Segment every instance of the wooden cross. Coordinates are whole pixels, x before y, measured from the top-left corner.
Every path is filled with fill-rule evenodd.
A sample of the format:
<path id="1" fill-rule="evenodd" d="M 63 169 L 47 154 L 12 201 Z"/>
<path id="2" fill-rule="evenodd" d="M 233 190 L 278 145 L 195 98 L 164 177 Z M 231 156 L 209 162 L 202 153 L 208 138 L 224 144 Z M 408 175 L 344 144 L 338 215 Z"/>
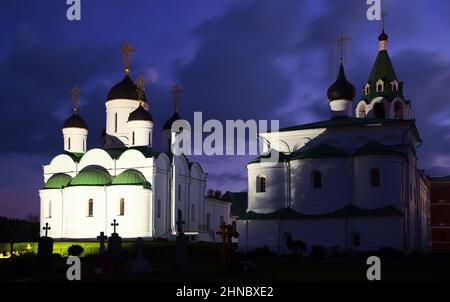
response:
<path id="1" fill-rule="evenodd" d="M 227 228 L 225 222 L 223 222 L 220 226 L 220 231 L 217 231 L 216 234 L 220 236 L 221 236 L 223 243 L 225 244 L 227 236 Z"/>
<path id="2" fill-rule="evenodd" d="M 135 82 L 136 88 L 137 86 L 136 91 L 137 97 L 140 102 L 140 104 L 141 106 L 144 100 L 144 95 L 145 79 L 143 75 L 139 75 L 136 80 Z"/>
<path id="3" fill-rule="evenodd" d="M 71 90 L 71 96 L 73 108 L 74 113 L 77 113 L 78 108 L 78 104 L 80 95 L 80 90 L 78 86 L 76 85 L 74 85 Z"/>
<path id="4" fill-rule="evenodd" d="M 171 95 L 173 96 L 174 104 L 174 108 L 175 112 L 178 112 L 179 108 L 179 99 L 183 90 L 181 85 L 177 84 L 171 89 Z"/>
<path id="5" fill-rule="evenodd" d="M 340 63 L 342 64 L 344 61 L 344 48 L 347 42 L 350 41 L 350 38 L 348 37 L 343 33 L 342 33 L 338 36 L 337 43 L 339 44 L 340 50 Z"/>
<path id="6" fill-rule="evenodd" d="M 121 52 L 123 57 L 123 61 L 125 69 L 126 74 L 128 75 L 131 62 L 132 54 L 134 51 L 132 44 L 127 41 L 125 41 L 123 47 L 121 48 Z"/>
<path id="7" fill-rule="evenodd" d="M 116 221 L 116 219 L 113 219 L 113 223 L 111 223 L 111 227 L 112 225 L 114 229 L 114 232 L 112 233 L 116 233 L 116 227 L 119 225 Z"/>
<path id="8" fill-rule="evenodd" d="M 47 222 L 43 228 L 44 231 L 45 229 L 45 237 L 48 237 L 48 232 L 51 228 Z"/>
<path id="9" fill-rule="evenodd" d="M 177 226 L 177 230 L 179 234 L 183 233 L 183 229 L 182 229 L 183 224 L 185 224 L 185 221 L 182 220 L 182 213 L 180 209 L 178 209 L 177 214 L 177 220 L 176 222 Z"/>

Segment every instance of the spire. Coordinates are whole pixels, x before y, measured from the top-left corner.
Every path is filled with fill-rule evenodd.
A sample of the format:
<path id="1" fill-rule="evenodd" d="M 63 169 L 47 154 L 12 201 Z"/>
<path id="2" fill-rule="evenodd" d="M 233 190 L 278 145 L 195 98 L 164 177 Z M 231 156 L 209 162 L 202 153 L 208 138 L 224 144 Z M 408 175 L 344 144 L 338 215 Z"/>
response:
<path id="1" fill-rule="evenodd" d="M 388 14 L 384 9 L 381 14 L 382 27 L 382 31 L 378 38 L 379 42 L 379 51 L 385 51 L 387 50 L 387 46 L 388 36 L 385 32 L 385 18 Z"/>
<path id="2" fill-rule="evenodd" d="M 76 85 L 74 85 L 71 90 L 71 97 L 73 109 L 73 113 L 76 114 L 78 113 L 78 106 L 80 94 L 80 90 L 78 86 Z"/>
<path id="3" fill-rule="evenodd" d="M 131 61 L 132 55 L 134 51 L 132 44 L 127 41 L 125 41 L 124 44 L 120 50 L 123 57 L 124 68 L 125 70 L 126 75 L 128 75 L 129 74 Z"/>
<path id="4" fill-rule="evenodd" d="M 179 108 L 179 101 L 181 94 L 183 90 L 181 86 L 182 85 L 176 84 L 171 90 L 171 95 L 173 96 L 174 106 L 174 112 L 177 112 L 178 114 Z"/>

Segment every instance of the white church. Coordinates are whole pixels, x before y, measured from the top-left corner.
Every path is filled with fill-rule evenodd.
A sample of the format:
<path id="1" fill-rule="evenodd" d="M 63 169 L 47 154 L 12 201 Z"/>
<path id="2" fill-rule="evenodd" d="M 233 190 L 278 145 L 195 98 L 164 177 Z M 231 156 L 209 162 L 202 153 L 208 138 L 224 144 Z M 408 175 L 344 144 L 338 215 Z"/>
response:
<path id="1" fill-rule="evenodd" d="M 337 79 L 329 88 L 327 94 L 332 117 L 327 120 L 279 129 L 277 138 L 272 137 L 272 133 L 259 133 L 260 138 L 266 143 L 266 149 L 279 151 L 279 162 L 273 166 L 262 165 L 261 160 L 270 156 L 263 155 L 248 164 L 248 211 L 238 219 L 239 249 L 244 252 L 265 246 L 280 254 L 289 252 L 289 241 L 304 241 L 308 249 L 315 245 L 328 248 L 337 247 L 342 250 L 376 250 L 385 246 L 405 251 L 417 249 L 427 250 L 428 224 L 429 183 L 422 171 L 418 169 L 416 149 L 422 142 L 412 112 L 412 103 L 404 98 L 403 84 L 397 77 L 387 51 L 388 36 L 383 30 L 379 38 L 379 50 L 367 82 L 363 88 L 361 101 L 354 105 L 355 88 L 345 77 L 342 55 Z"/>
<path id="2" fill-rule="evenodd" d="M 75 100 L 74 111 L 71 117 L 65 121 L 63 126 L 64 152 L 56 156 L 47 164 L 43 166 L 44 186 L 39 192 L 40 198 L 40 212 L 41 236 L 46 232 L 42 228 L 48 223 L 50 227 L 48 236 L 58 239 L 95 239 L 101 231 L 108 235 L 113 233 L 112 221 L 118 222 L 117 233 L 123 238 L 135 238 L 140 237 L 148 239 L 163 238 L 171 240 L 177 233 L 176 223 L 180 209 L 184 223 L 183 230 L 192 240 L 215 241 L 215 233 L 223 221 L 228 222 L 230 215 L 230 202 L 214 200 L 205 197 L 207 175 L 198 162 L 192 162 L 184 155 L 176 156 L 171 153 L 171 145 L 179 133 L 172 131 L 172 123 L 181 118 L 178 112 L 178 99 L 182 88 L 176 85 L 172 91 L 175 100 L 174 112 L 164 125 L 161 135 L 163 148 L 162 152 L 158 152 L 153 149 L 154 123 L 143 88 L 136 85 L 129 76 L 129 64 L 132 48 L 126 43 L 123 50 L 125 65 L 125 78 L 109 90 L 106 100 L 106 126 L 103 136 L 103 148 L 87 149 L 88 126 L 80 116 Z"/>

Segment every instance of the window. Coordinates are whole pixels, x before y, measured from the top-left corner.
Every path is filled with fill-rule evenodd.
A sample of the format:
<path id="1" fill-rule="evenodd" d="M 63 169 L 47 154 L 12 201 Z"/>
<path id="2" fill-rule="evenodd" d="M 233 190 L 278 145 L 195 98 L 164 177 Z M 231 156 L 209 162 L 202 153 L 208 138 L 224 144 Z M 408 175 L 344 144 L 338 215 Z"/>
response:
<path id="1" fill-rule="evenodd" d="M 220 226 L 221 225 L 225 224 L 224 223 L 224 216 L 220 216 L 219 219 Z"/>
<path id="2" fill-rule="evenodd" d="M 206 215 L 206 227 L 209 228 L 210 228 L 211 224 L 210 226 L 211 219 L 211 215 L 212 214 L 208 213 Z"/>
<path id="3" fill-rule="evenodd" d="M 385 107 L 383 102 L 377 102 L 374 106 L 374 116 L 375 118 L 384 119 L 385 117 Z"/>
<path id="4" fill-rule="evenodd" d="M 68 150 L 72 149 L 71 148 L 71 139 L 69 136 L 68 141 Z"/>
<path id="5" fill-rule="evenodd" d="M 193 203 L 191 206 L 191 221 L 195 222 L 193 221 L 195 221 L 195 206 Z"/>
<path id="6" fill-rule="evenodd" d="M 264 176 L 257 176 L 256 192 L 266 192 L 266 177 Z"/>
<path id="7" fill-rule="evenodd" d="M 159 198 L 157 201 L 157 217 L 160 218 L 161 216 L 161 201 Z"/>
<path id="8" fill-rule="evenodd" d="M 125 202 L 124 198 L 121 198 L 120 200 L 119 211 L 119 215 L 122 216 L 124 215 L 125 209 Z"/>
<path id="9" fill-rule="evenodd" d="M 88 215 L 86 216 L 90 217 L 93 217 L 93 212 L 94 204 L 93 199 L 89 199 L 88 204 Z"/>
<path id="10" fill-rule="evenodd" d="M 366 113 L 365 106 L 363 105 L 361 105 L 359 109 L 359 117 L 362 118 L 366 117 Z"/>
<path id="11" fill-rule="evenodd" d="M 370 92 L 370 85 L 368 84 L 366 84 L 364 89 L 365 95 L 368 95 Z"/>
<path id="12" fill-rule="evenodd" d="M 319 171 L 315 171 L 313 172 L 312 173 L 312 180 L 313 188 L 317 189 L 322 187 L 322 180 L 321 173 Z"/>
<path id="13" fill-rule="evenodd" d="M 178 185 L 178 201 L 181 201 L 181 185 Z"/>
<path id="14" fill-rule="evenodd" d="M 352 245 L 355 247 L 359 247 L 360 245 L 360 234 L 356 232 L 353 232 L 352 235 Z"/>
<path id="15" fill-rule="evenodd" d="M 132 145 L 135 145 L 135 133 L 133 130 L 132 135 Z"/>
<path id="16" fill-rule="evenodd" d="M 118 120 L 118 115 L 119 114 L 115 113 L 115 117 L 114 124 L 115 133 L 117 133 L 117 132 L 118 124 L 117 126 Z"/>
<path id="17" fill-rule="evenodd" d="M 372 168 L 370 171 L 370 176 L 371 186 L 374 187 L 380 187 L 380 172 L 378 168 Z"/>
<path id="18" fill-rule="evenodd" d="M 384 89 L 384 83 L 381 79 L 377 81 L 376 84 L 376 92 L 382 92 Z"/>
<path id="19" fill-rule="evenodd" d="M 379 84 L 377 86 L 377 91 L 382 91 L 382 86 L 383 85 Z"/>
<path id="20" fill-rule="evenodd" d="M 403 108 L 402 104 L 398 101 L 396 103 L 395 101 L 394 108 L 394 118 L 397 119 L 403 119 Z"/>
<path id="21" fill-rule="evenodd" d="M 50 200 L 48 204 L 48 209 L 47 218 L 51 218 L 52 216 L 52 203 Z"/>

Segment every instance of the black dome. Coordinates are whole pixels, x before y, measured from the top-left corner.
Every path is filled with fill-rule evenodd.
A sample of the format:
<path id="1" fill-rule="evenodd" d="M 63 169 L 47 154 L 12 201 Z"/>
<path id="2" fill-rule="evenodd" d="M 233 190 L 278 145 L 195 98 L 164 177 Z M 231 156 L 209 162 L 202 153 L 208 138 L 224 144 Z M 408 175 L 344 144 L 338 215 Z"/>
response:
<path id="1" fill-rule="evenodd" d="M 138 102 L 138 97 L 136 92 L 137 88 L 135 84 L 127 74 L 124 79 L 120 82 L 114 86 L 112 87 L 107 96 L 107 101 L 115 99 L 128 99 L 137 100 Z M 147 99 L 144 93 L 144 97 L 143 101 L 147 103 Z"/>
<path id="2" fill-rule="evenodd" d="M 386 41 L 388 40 L 388 36 L 384 31 L 384 29 L 380 35 L 379 34 L 378 40 L 381 41 Z"/>
<path id="3" fill-rule="evenodd" d="M 164 125 L 163 130 L 169 129 L 170 130 L 172 126 L 172 125 L 176 120 L 180 120 L 181 118 L 179 114 L 177 113 L 179 112 L 174 112 L 174 114 L 166 121 Z"/>
<path id="4" fill-rule="evenodd" d="M 351 83 L 346 80 L 344 69 L 342 64 L 340 65 L 339 74 L 337 79 L 328 89 L 327 94 L 329 101 L 338 100 L 338 99 L 353 100 L 355 96 L 355 88 Z"/>
<path id="5" fill-rule="evenodd" d="M 82 118 L 81 119 L 77 113 L 73 113 L 71 117 L 66 120 L 63 125 L 63 128 L 79 128 L 88 129 L 86 124 L 84 120 Z"/>
<path id="6" fill-rule="evenodd" d="M 129 121 L 149 121 L 153 122 L 153 119 L 150 113 L 141 106 L 140 105 L 137 109 L 130 113 L 128 120 Z"/>

